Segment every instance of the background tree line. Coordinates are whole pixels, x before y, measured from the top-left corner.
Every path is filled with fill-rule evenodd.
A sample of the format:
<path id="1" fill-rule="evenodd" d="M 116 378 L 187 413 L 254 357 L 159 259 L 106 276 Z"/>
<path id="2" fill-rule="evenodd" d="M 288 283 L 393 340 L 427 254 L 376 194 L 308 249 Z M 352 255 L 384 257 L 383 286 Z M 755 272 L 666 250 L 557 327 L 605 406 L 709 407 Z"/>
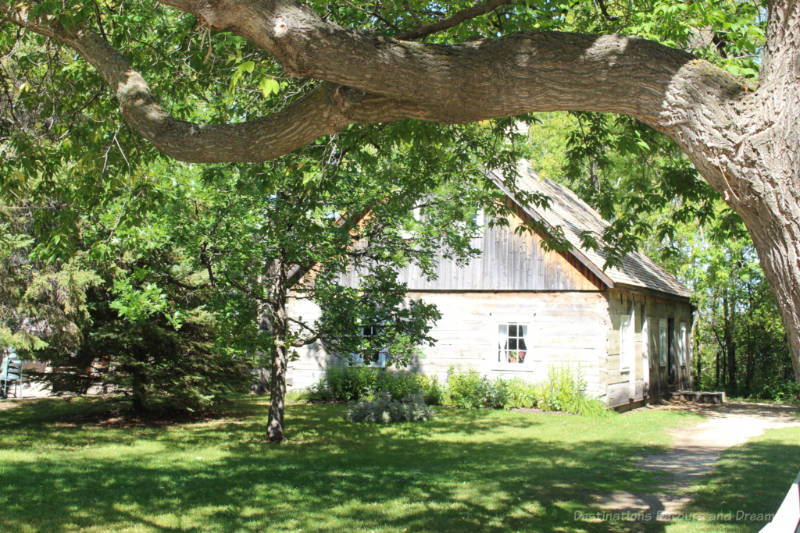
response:
<path id="1" fill-rule="evenodd" d="M 629 249 L 641 247 L 693 290 L 696 309 L 694 329 L 694 385 L 702 389 L 725 390 L 730 394 L 763 399 L 798 400 L 800 391 L 795 382 L 785 329 L 771 291 L 762 271 L 752 242 L 741 220 L 699 176 L 688 160 L 667 140 L 652 130 L 623 117 L 583 113 L 555 113 L 542 116 L 540 123 L 531 127 L 532 165 L 542 176 L 568 185 L 612 223 L 605 238 L 612 244 L 610 260 Z"/>

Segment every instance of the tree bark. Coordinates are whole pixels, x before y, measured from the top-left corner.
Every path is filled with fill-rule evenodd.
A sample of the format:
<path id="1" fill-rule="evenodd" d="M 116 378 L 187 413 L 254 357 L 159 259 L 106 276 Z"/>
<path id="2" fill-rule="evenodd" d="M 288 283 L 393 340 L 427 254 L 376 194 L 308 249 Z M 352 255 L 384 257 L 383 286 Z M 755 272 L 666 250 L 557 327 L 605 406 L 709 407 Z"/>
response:
<path id="1" fill-rule="evenodd" d="M 388 122 L 407 118 L 454 123 L 468 122 L 532 112 L 574 110 L 618 113 L 632 116 L 674 139 L 709 183 L 743 219 L 755 243 L 763 269 L 776 297 L 786 326 L 796 378 L 800 379 L 800 120 L 800 3 L 795 0 L 776 0 L 769 3 L 767 35 L 759 84 L 755 91 L 729 73 L 689 54 L 641 39 L 616 35 L 588 35 L 554 32 L 524 33 L 448 46 L 405 41 L 340 27 L 317 16 L 311 9 L 286 0 L 164 0 L 166 4 L 196 16 L 202 25 L 238 34 L 274 57 L 289 74 L 327 82 L 278 113 L 239 124 L 204 125 L 175 120 L 157 103 L 143 77 L 103 39 L 82 28 L 63 29 L 53 18 L 34 16 L 19 3 L 0 2 L 0 17 L 75 49 L 97 68 L 116 95 L 125 121 L 166 154 L 184 161 L 206 162 L 269 160 L 352 124 Z"/>
<path id="2" fill-rule="evenodd" d="M 745 397 L 751 396 L 752 380 L 754 375 L 755 365 L 755 345 L 753 331 L 753 324 L 752 320 L 746 320 L 746 324 L 745 361 L 745 373 L 743 389 Z M 746 285 L 748 303 L 747 312 L 754 313 L 753 297 L 750 283 Z"/>
<path id="3" fill-rule="evenodd" d="M 725 345 L 727 377 L 725 382 L 730 393 L 735 393 L 737 389 L 736 372 L 736 342 L 734 333 L 736 316 L 735 301 L 737 300 L 726 290 L 724 302 L 725 310 L 725 318 L 724 341 Z"/>
<path id="4" fill-rule="evenodd" d="M 276 342 L 272 354 L 272 362 L 270 380 L 270 405 L 267 428 L 267 438 L 269 442 L 278 443 L 283 440 L 285 432 L 284 414 L 285 410 L 286 382 L 286 374 L 288 362 L 287 351 L 285 344 Z"/>
<path id="5" fill-rule="evenodd" d="M 140 414 L 144 413 L 148 410 L 146 381 L 146 377 L 138 367 L 133 369 L 131 376 L 132 378 L 132 407 L 135 412 Z"/>
<path id="6" fill-rule="evenodd" d="M 262 329 L 268 331 L 272 337 L 270 383 L 270 405 L 266 434 L 268 442 L 277 443 L 282 441 L 285 435 L 285 423 L 284 419 L 286 390 L 286 380 L 290 343 L 288 338 L 289 330 L 289 324 L 287 310 L 287 296 L 289 288 L 287 273 L 288 268 L 281 253 L 281 258 L 271 261 L 267 268 L 268 272 L 264 279 L 269 280 L 270 285 L 267 294 L 267 301 L 262 314 Z"/>

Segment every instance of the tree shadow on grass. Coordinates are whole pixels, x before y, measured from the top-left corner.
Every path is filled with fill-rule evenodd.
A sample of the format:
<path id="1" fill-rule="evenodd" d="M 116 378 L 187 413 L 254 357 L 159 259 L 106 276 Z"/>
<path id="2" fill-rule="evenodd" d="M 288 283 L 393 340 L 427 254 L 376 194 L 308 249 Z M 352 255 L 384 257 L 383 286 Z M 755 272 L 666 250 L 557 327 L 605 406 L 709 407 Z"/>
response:
<path id="1" fill-rule="evenodd" d="M 386 427 L 345 422 L 341 406 L 292 406 L 290 419 L 291 437 L 285 445 L 263 445 L 264 413 L 236 423 L 199 424 L 131 433 L 101 428 L 70 428 L 49 437 L 42 431 L 36 435 L 40 449 L 70 445 L 68 453 L 40 454 L 33 460 L 0 460 L 3 476 L 0 501 L 6 511 L 0 518 L 0 530 L 16 531 L 25 523 L 33 530 L 57 532 L 92 527 L 99 530 L 134 528 L 145 531 L 246 531 L 386 529 L 392 531 L 665 531 L 662 523 L 576 520 L 576 514 L 593 511 L 591 495 L 619 490 L 637 492 L 652 487 L 654 475 L 636 469 L 631 458 L 642 453 L 657 453 L 663 449 L 596 440 L 569 443 L 536 439 L 536 427 L 547 418 L 480 411 L 445 413 L 429 423 Z M 111 445 L 115 438 L 119 446 L 155 446 L 155 457 L 134 453 L 82 455 L 81 450 Z M 201 448 L 215 450 L 211 458 L 195 456 Z M 502 427 L 502 438 L 492 439 L 492 432 Z"/>
<path id="2" fill-rule="evenodd" d="M 695 499 L 686 510 L 688 516 L 703 516 L 709 524 L 709 531 L 721 530 L 758 531 L 771 519 L 770 514 L 775 513 L 800 469 L 800 428 L 787 428 L 769 431 L 763 438 L 730 449 L 723 453 L 714 471 L 707 476 L 703 485 L 697 488 Z"/>

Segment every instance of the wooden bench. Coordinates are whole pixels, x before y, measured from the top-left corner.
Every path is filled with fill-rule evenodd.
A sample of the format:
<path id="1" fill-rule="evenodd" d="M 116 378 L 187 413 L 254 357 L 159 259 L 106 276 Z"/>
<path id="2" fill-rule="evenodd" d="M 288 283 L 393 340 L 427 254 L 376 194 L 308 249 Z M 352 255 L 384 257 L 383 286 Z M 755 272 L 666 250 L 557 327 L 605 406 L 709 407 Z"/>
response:
<path id="1" fill-rule="evenodd" d="M 726 402 L 726 397 L 725 392 L 699 391 L 680 390 L 673 393 L 672 396 L 683 401 L 689 401 L 697 403 L 722 404 Z"/>

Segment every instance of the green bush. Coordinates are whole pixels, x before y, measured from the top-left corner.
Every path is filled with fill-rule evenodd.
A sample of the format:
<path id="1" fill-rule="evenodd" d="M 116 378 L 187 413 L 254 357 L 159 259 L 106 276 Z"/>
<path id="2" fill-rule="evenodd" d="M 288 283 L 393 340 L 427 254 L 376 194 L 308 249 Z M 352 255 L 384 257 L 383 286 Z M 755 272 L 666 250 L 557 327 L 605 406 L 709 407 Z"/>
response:
<path id="1" fill-rule="evenodd" d="M 599 400 L 592 398 L 584 397 L 578 400 L 575 413 L 585 416 L 594 417 L 609 417 L 616 412 L 607 408 L 606 404 Z"/>
<path id="2" fill-rule="evenodd" d="M 548 375 L 548 380 L 542 389 L 542 396 L 539 401 L 539 407 L 546 410 L 574 412 L 578 412 L 579 399 L 584 397 L 585 383 L 580 374 L 575 372 L 570 367 L 554 367 L 549 368 Z"/>
<path id="3" fill-rule="evenodd" d="M 458 371 L 451 368 L 448 376 L 447 385 L 447 398 L 446 403 L 461 408 L 477 408 L 487 406 L 487 400 L 489 381 L 474 370 Z"/>
<path id="4" fill-rule="evenodd" d="M 508 403 L 509 389 L 509 380 L 508 380 L 499 377 L 494 380 L 486 380 L 486 384 L 484 404 L 486 407 L 497 408 L 503 408 Z"/>
<path id="5" fill-rule="evenodd" d="M 507 389 L 506 400 L 502 406 L 507 409 L 520 408 L 532 408 L 537 406 L 538 402 L 537 400 L 539 395 L 537 390 L 538 386 L 524 381 L 518 378 L 514 378 L 507 381 Z"/>
<path id="6" fill-rule="evenodd" d="M 551 411 L 562 411 L 593 416 L 599 416 L 609 412 L 604 404 L 599 400 L 588 398 L 585 393 L 585 383 L 580 374 L 568 367 L 552 367 L 548 373 L 548 381 L 539 384 L 529 383 L 517 378 L 508 379 L 498 378 L 492 380 L 482 376 L 475 370 L 458 371 L 451 368 L 447 383 L 446 404 L 462 408 L 471 408 L 486 407 L 511 409 L 518 408 L 538 408 Z"/>
<path id="7" fill-rule="evenodd" d="M 766 384 L 756 396 L 759 399 L 764 399 L 787 403 L 800 403 L 800 383 L 788 380 L 784 380 Z"/>
<path id="8" fill-rule="evenodd" d="M 374 368 L 357 366 L 340 366 L 330 365 L 325 371 L 323 378 L 309 390 L 309 399 L 319 401 L 358 401 L 370 395 L 375 386 L 377 378 Z"/>
<path id="9" fill-rule="evenodd" d="M 376 400 L 356 403 L 351 406 L 347 413 L 347 418 L 352 421 L 357 422 L 387 423 L 422 421 L 431 419 L 433 414 L 430 408 L 426 406 L 422 394 L 409 394 L 401 400 L 393 400 L 389 394 L 382 394 Z"/>
<path id="10" fill-rule="evenodd" d="M 461 408 L 477 408 L 481 407 L 502 408 L 507 404 L 509 392 L 509 381 L 501 378 L 493 380 L 483 377 L 475 370 L 462 371 L 451 368 L 449 372 L 445 397 L 445 403 Z"/>
<path id="11" fill-rule="evenodd" d="M 586 384 L 580 372 L 568 367 L 554 367 L 549 368 L 547 382 L 539 386 L 537 403 L 540 408 L 546 410 L 561 411 L 592 416 L 599 416 L 610 412 L 601 401 L 587 397 L 585 392 Z"/>
<path id="12" fill-rule="evenodd" d="M 424 376 L 418 375 L 421 385 L 422 391 L 424 395 L 424 400 L 427 405 L 443 405 L 446 397 L 446 388 L 441 384 L 436 376 Z"/>
<path id="13" fill-rule="evenodd" d="M 364 366 L 331 366 L 325 372 L 323 378 L 308 391 L 307 398 L 311 401 L 357 402 L 363 400 L 378 400 L 385 397 L 394 402 L 401 402 L 407 397 L 419 395 L 427 405 L 449 405 L 461 408 L 538 408 L 549 411 L 561 411 L 596 416 L 609 412 L 602 402 L 587 397 L 585 393 L 585 383 L 579 372 L 567 367 L 552 367 L 548 373 L 548 381 L 538 384 L 528 383 L 518 378 L 506 379 L 502 378 L 492 379 L 482 376 L 475 370 L 462 370 L 450 369 L 446 385 L 441 384 L 436 377 L 429 377 L 410 372 L 403 372 Z"/>
<path id="14" fill-rule="evenodd" d="M 310 401 L 329 401 L 348 402 L 375 399 L 387 394 L 391 400 L 399 401 L 410 395 L 421 394 L 428 405 L 441 405 L 445 394 L 436 377 L 429 378 L 419 374 L 366 366 L 331 366 L 326 369 L 324 376 L 308 391 L 307 396 Z"/>

